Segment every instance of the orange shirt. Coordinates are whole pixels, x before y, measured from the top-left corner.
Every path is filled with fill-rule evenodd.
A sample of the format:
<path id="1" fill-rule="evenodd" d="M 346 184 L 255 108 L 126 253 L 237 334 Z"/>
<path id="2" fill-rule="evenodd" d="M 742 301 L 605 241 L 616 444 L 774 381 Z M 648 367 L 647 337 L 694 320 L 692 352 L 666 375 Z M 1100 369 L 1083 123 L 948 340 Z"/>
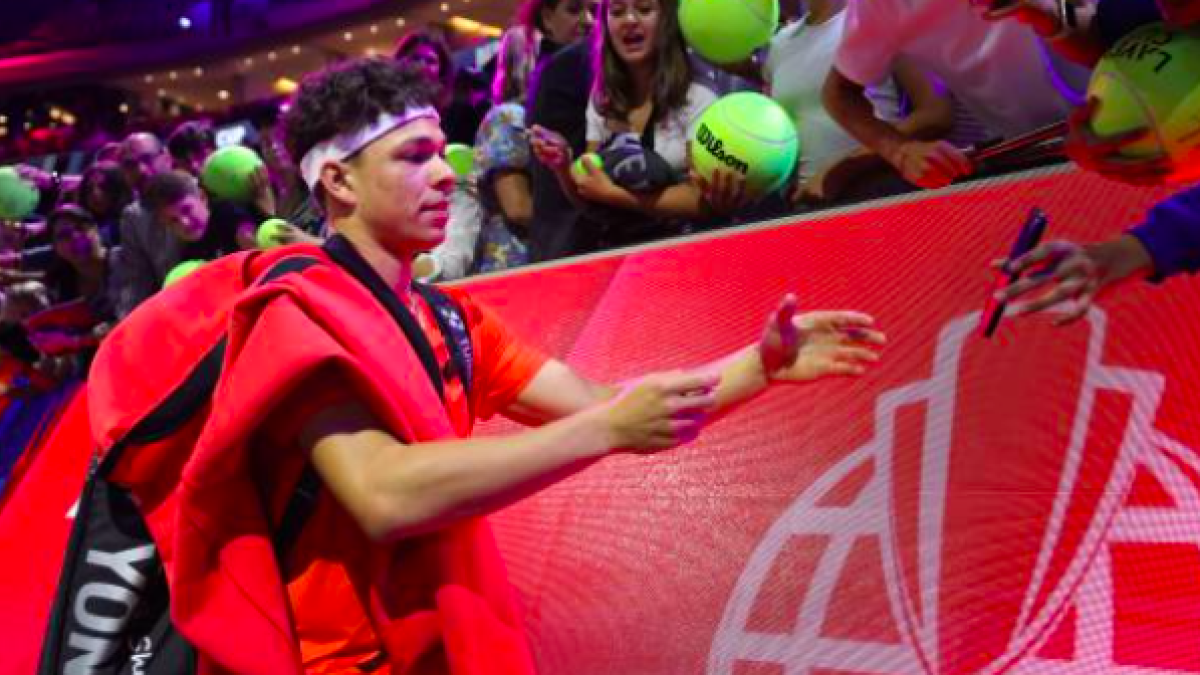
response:
<path id="1" fill-rule="evenodd" d="M 307 673 L 361 672 L 390 673 L 386 660 L 380 656 L 378 636 L 366 610 L 366 582 L 375 571 L 369 570 L 369 551 L 378 545 L 367 539 L 350 516 L 327 491 L 322 491 L 286 561 L 285 580 Z M 548 357 L 515 338 L 493 312 L 476 304 L 462 291 L 449 291 L 463 311 L 471 337 L 473 356 L 472 386 L 469 401 L 463 385 L 451 363 L 450 352 L 430 308 L 420 298 L 417 319 L 434 352 L 441 371 L 449 416 L 458 437 L 469 437 L 476 419 L 487 419 L 510 404 L 544 365 Z M 324 380 L 297 393 L 270 418 L 264 429 L 266 443 L 283 452 L 295 452 L 300 429 L 314 414 L 327 407 L 347 401 L 352 395 L 346 386 Z M 278 520 L 292 494 L 298 475 L 286 476 L 270 475 L 272 512 Z M 412 672 L 441 672 L 437 663 L 427 668 L 417 668 Z M 257 469 L 270 472 L 269 459 Z M 394 545 L 402 557 L 404 541 Z M 421 593 L 421 589 L 405 589 L 404 593 Z M 427 377 L 423 370 L 412 377 Z"/>

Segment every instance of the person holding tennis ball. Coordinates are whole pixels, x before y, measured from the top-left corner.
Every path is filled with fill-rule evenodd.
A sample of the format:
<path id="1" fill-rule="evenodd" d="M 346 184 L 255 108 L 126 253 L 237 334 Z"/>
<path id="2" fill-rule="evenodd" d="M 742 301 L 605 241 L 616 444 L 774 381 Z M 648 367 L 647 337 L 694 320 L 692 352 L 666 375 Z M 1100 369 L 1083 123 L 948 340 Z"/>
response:
<path id="1" fill-rule="evenodd" d="M 719 172 L 711 182 L 689 175 L 688 147 L 700 116 L 718 96 L 695 81 L 679 25 L 678 0 L 602 0 L 594 33 L 600 55 L 587 116 L 587 148 L 591 154 L 631 137 L 642 145 L 646 166 L 670 166 L 669 181 L 652 180 L 653 188 L 633 190 L 618 184 L 595 159 L 595 155 L 585 154 L 573 173 L 571 148 L 561 135 L 538 126 L 531 127 L 531 146 L 537 159 L 554 171 L 565 192 L 575 200 L 644 215 L 649 222 L 606 243 L 618 245 L 679 232 L 678 221 L 691 221 L 731 213 L 744 204 L 742 181 L 736 171 Z"/>
<path id="2" fill-rule="evenodd" d="M 1200 0 L 1100 0 L 1093 13 L 1069 32 L 1069 50 L 1084 60 L 1111 45 L 1097 69 L 1098 76 L 1122 82 L 1122 87 L 1097 87 L 1094 77 L 1092 90 L 1105 98 L 1094 98 L 1072 117 L 1068 141 L 1071 157 L 1080 165 L 1115 180 L 1138 185 L 1196 180 L 1200 166 L 1197 148 L 1180 140 L 1196 137 L 1200 119 L 1196 110 L 1200 81 L 1194 72 L 1163 81 L 1149 73 L 1174 72 L 1179 68 L 1198 68 L 1196 55 L 1200 49 Z M 1194 185 L 1152 208 L 1141 223 L 1111 240 L 1085 245 L 1060 240 L 1045 244 L 1016 260 L 996 262 L 1015 272 L 1046 266 L 1046 271 L 1015 283 L 997 297 L 1007 301 L 1042 292 L 1017 313 L 1027 314 L 1074 303 L 1057 321 L 1066 324 L 1083 317 L 1097 296 L 1133 279 L 1149 277 L 1153 282 L 1178 274 L 1200 272 L 1200 185 Z M 1046 20 L 1047 9 L 1033 0 L 1021 0 L 1009 14 L 1030 25 Z M 1128 96 L 1144 95 L 1155 116 L 1140 127 L 1129 124 Z M 1139 67 L 1140 55 L 1155 56 L 1154 68 Z M 1123 123 L 1127 126 L 1104 135 L 1098 127 Z"/>

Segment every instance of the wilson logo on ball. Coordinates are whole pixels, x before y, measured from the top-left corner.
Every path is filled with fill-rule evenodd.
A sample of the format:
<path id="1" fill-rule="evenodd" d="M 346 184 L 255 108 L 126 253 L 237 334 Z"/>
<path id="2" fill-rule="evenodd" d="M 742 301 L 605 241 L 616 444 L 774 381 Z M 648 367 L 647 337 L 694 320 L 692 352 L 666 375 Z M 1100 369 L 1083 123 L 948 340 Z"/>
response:
<path id="1" fill-rule="evenodd" d="M 749 164 L 732 154 L 725 151 L 723 141 L 715 136 L 705 124 L 700 124 L 697 133 L 697 140 L 715 159 L 730 168 L 739 172 L 744 176 L 749 173 Z"/>

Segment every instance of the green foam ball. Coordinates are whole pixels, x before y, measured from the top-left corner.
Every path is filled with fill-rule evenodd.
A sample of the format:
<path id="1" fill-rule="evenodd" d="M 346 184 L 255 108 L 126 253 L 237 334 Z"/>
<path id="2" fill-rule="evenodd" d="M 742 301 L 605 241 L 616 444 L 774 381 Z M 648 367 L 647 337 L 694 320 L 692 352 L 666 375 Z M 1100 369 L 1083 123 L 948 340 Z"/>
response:
<path id="1" fill-rule="evenodd" d="M 782 187 L 795 167 L 799 151 L 799 143 L 795 124 L 786 111 L 772 99 L 754 92 L 739 92 L 723 97 L 708 107 L 698 120 L 691 142 L 692 168 L 710 182 L 719 168 L 737 173 L 744 177 L 747 191 L 751 196 L 760 197 Z"/>
<path id="2" fill-rule="evenodd" d="M 252 150 L 243 146 L 228 146 L 213 153 L 205 163 L 201 173 L 201 182 L 205 189 L 217 199 L 242 204 L 252 201 L 254 193 L 251 177 L 263 163 L 262 159 Z"/>
<path id="3" fill-rule="evenodd" d="M 169 271 L 164 280 L 163 287 L 168 287 L 192 273 L 206 264 L 206 261 L 200 260 L 187 260 L 178 264 Z"/>
<path id="4" fill-rule="evenodd" d="M 0 167 L 0 219 L 13 220 L 21 220 L 31 214 L 36 208 L 40 198 L 38 190 L 22 178 L 13 167 Z"/>
<path id="5" fill-rule="evenodd" d="M 278 218 L 272 218 L 262 222 L 256 232 L 256 244 L 261 249 L 268 249 L 280 245 L 277 239 L 280 232 L 286 229 L 289 224 L 286 220 Z"/>
<path id="6" fill-rule="evenodd" d="M 475 152 L 472 147 L 464 144 L 454 143 L 447 145 L 445 153 L 447 162 L 453 170 L 456 176 L 460 179 L 465 179 L 469 177 L 473 171 L 475 158 Z"/>
<path id="7" fill-rule="evenodd" d="M 708 60 L 718 64 L 729 64 L 743 62 L 757 49 L 767 44 L 776 31 L 779 19 L 779 0 L 682 0 L 679 10 L 679 20 L 682 33 L 689 45 Z"/>
<path id="8" fill-rule="evenodd" d="M 1185 179 L 1200 176 L 1200 28 L 1178 29 L 1159 24 L 1150 24 L 1130 33 L 1117 42 L 1096 65 L 1089 85 L 1088 96 L 1099 100 L 1099 106 L 1092 119 L 1092 131 L 1101 136 L 1112 136 L 1140 128 L 1151 129 L 1147 137 L 1129 145 L 1121 152 L 1134 159 L 1166 154 L 1175 168 L 1173 179 Z"/>

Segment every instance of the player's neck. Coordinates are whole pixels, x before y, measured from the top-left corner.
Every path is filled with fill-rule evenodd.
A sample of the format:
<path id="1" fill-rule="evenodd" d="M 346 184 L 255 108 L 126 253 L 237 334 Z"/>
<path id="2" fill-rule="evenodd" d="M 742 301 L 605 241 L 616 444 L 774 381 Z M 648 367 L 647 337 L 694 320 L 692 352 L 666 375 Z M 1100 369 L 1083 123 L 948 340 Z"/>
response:
<path id="1" fill-rule="evenodd" d="M 372 268 L 401 298 L 407 300 L 411 292 L 413 279 L 413 254 L 397 253 L 386 248 L 360 228 L 350 227 L 343 227 L 337 230 L 349 241 Z"/>

